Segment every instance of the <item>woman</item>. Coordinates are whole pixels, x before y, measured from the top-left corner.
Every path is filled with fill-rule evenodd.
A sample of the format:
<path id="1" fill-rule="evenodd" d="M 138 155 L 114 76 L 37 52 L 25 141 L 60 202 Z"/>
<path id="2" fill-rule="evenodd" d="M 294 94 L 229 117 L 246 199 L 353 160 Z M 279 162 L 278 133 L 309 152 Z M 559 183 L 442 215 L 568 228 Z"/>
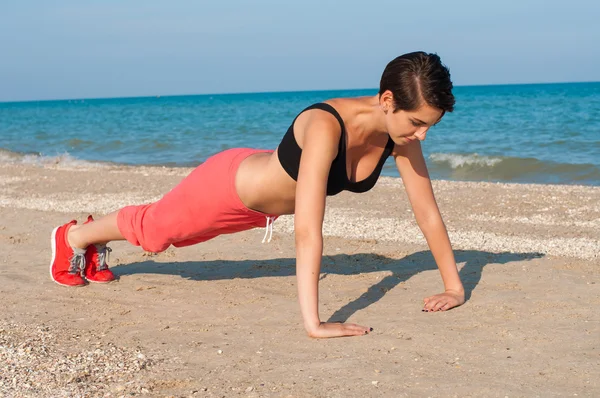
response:
<path id="1" fill-rule="evenodd" d="M 389 63 L 383 73 L 378 94 L 371 97 L 341 98 L 310 106 L 297 116 L 276 150 L 231 149 L 212 156 L 159 201 L 150 204 L 126 207 L 95 221 L 90 216 L 84 226 L 72 221 L 55 229 L 52 234 L 52 260 L 50 268 L 52 279 L 62 285 L 80 286 L 90 282 L 109 282 L 115 278 L 106 265 L 107 241 L 126 240 L 151 252 L 160 252 L 172 245 L 179 247 L 206 241 L 219 235 L 267 225 L 267 231 L 279 214 L 295 214 L 295 234 L 299 301 L 306 331 L 312 337 L 332 337 L 367 334 L 371 328 L 353 324 L 321 322 L 318 313 L 318 284 L 323 246 L 322 231 L 326 197 L 344 191 L 365 192 L 375 185 L 387 156 L 393 156 L 403 179 L 417 222 L 424 234 L 440 271 L 446 292 L 425 299 L 424 311 L 444 311 L 464 303 L 464 290 L 459 277 L 448 235 L 435 200 L 420 144 L 430 127 L 439 122 L 445 113 L 453 111 L 454 101 L 449 71 L 435 54 L 416 52 L 399 56 Z"/>

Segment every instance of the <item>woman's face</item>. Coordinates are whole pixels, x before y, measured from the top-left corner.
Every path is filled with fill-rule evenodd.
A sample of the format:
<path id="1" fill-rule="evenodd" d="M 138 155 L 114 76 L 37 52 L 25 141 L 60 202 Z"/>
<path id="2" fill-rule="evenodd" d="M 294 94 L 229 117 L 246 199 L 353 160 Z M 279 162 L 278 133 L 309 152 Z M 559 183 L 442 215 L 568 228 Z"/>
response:
<path id="1" fill-rule="evenodd" d="M 429 128 L 439 122 L 443 113 L 440 109 L 434 108 L 426 104 L 413 111 L 408 111 L 400 110 L 394 113 L 393 110 L 393 102 L 387 105 L 383 103 L 382 107 L 387 110 L 387 114 L 385 115 L 387 131 L 394 142 L 399 145 L 405 145 L 415 140 L 423 141 L 426 137 Z"/>

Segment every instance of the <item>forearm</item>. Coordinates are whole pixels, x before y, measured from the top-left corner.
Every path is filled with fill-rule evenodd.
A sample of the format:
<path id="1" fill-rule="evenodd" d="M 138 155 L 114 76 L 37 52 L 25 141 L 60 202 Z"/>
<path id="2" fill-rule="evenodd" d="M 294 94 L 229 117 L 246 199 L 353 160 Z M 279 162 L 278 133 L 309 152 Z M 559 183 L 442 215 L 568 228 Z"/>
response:
<path id="1" fill-rule="evenodd" d="M 323 245 L 321 236 L 313 236 L 296 239 L 296 268 L 299 302 L 305 328 L 309 332 L 320 325 L 320 321 L 318 307 L 318 287 L 320 272 Z"/>
<path id="2" fill-rule="evenodd" d="M 438 214 L 427 218 L 426 220 L 418 220 L 419 226 L 424 235 L 438 267 L 444 284 L 445 290 L 452 290 L 458 292 L 463 292 L 464 290 L 458 271 L 452 248 L 446 228 L 441 217 L 438 212 Z"/>

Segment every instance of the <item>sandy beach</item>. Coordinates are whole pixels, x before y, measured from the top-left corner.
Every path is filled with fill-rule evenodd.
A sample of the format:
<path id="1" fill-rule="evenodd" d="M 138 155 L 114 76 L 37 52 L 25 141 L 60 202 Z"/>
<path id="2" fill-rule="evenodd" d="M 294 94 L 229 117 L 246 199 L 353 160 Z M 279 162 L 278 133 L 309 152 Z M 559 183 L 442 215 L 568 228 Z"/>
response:
<path id="1" fill-rule="evenodd" d="M 452 240 L 468 300 L 459 308 L 443 313 L 422 313 L 422 298 L 443 291 L 440 275 L 417 226 L 400 179 L 384 178 L 367 194 L 344 193 L 329 199 L 324 230 L 325 244 L 320 288 L 321 320 L 348 321 L 375 328 L 365 337 L 317 340 L 306 337 L 297 303 L 292 217 L 282 217 L 275 222 L 272 243 L 262 244 L 263 228 L 219 238 L 199 245 L 152 254 L 124 242 L 113 243 L 110 263 L 119 280 L 107 285 L 66 288 L 53 283 L 48 275 L 51 229 L 76 217 L 81 223 L 89 213 L 97 217 L 126 205 L 154 201 L 178 183 L 190 170 L 178 168 L 53 164 L 37 165 L 0 163 L 0 397 L 128 397 L 132 396 L 217 397 L 599 397 L 600 389 L 600 187 L 535 185 L 434 181 L 434 190 Z"/>

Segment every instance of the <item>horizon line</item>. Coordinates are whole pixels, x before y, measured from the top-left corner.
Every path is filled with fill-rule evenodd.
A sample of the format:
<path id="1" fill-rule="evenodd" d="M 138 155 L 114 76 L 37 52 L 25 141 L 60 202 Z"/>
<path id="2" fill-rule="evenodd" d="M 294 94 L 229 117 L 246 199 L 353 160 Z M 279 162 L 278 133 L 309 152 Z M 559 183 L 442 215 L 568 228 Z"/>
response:
<path id="1" fill-rule="evenodd" d="M 209 93 L 181 94 L 163 94 L 131 96 L 101 97 L 58 98 L 54 99 L 13 100 L 5 101 L 0 100 L 0 104 L 22 103 L 35 102 L 50 102 L 73 101 L 86 101 L 120 99 L 132 99 L 159 98 L 163 97 L 168 98 L 202 96 L 219 96 L 236 95 L 259 94 L 284 94 L 297 93 L 320 92 L 347 91 L 379 90 L 375 87 L 370 88 L 357 88 L 335 89 L 296 90 L 268 91 L 249 91 L 231 92 Z M 466 88 L 471 87 L 486 87 L 509 86 L 553 85 L 570 84 L 579 84 L 600 83 L 600 81 L 573 81 L 569 82 L 543 82 L 521 83 L 503 83 L 454 85 L 454 88 L 462 87 Z"/>

